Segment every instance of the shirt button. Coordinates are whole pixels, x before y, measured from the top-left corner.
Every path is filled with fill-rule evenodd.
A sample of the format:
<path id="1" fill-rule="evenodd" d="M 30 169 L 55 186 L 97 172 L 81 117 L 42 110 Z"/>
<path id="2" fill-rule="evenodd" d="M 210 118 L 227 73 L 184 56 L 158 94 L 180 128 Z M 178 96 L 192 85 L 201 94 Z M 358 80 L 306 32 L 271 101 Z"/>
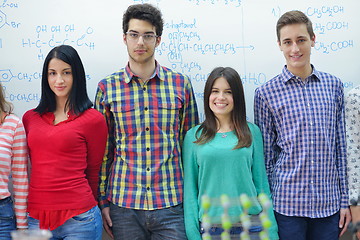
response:
<path id="1" fill-rule="evenodd" d="M 147 171 L 150 171 L 150 168 L 147 168 Z"/>
<path id="2" fill-rule="evenodd" d="M 150 151 L 150 150 L 149 146 L 147 149 L 146 147 L 146 151 Z"/>
<path id="3" fill-rule="evenodd" d="M 148 107 L 145 107 L 144 110 L 147 111 L 148 109 Z"/>
<path id="4" fill-rule="evenodd" d="M 149 131 L 149 127 L 146 127 L 146 131 Z"/>
<path id="5" fill-rule="evenodd" d="M 150 187 L 147 187 L 148 192 L 150 189 Z"/>
<path id="6" fill-rule="evenodd" d="M 143 87 L 143 91 L 146 91 L 146 87 Z"/>

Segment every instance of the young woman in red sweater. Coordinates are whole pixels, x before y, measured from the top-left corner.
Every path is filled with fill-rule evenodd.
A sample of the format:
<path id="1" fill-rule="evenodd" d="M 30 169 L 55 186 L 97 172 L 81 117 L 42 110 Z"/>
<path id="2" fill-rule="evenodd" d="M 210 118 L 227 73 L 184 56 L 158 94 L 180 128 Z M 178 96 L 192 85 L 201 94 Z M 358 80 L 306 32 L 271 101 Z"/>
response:
<path id="1" fill-rule="evenodd" d="M 92 104 L 88 97 L 86 90 L 86 80 L 84 68 L 78 53 L 71 46 L 61 45 L 51 50 L 45 59 L 42 76 L 42 90 L 40 103 L 35 109 L 27 111 L 22 118 L 27 136 L 31 168 L 28 203 L 28 217 L 29 229 L 39 228 L 52 230 L 53 239 L 88 239 L 101 240 L 102 228 L 101 214 L 97 205 L 97 195 L 98 175 L 105 149 L 107 134 L 107 128 L 104 117 L 96 110 L 91 108 Z"/>

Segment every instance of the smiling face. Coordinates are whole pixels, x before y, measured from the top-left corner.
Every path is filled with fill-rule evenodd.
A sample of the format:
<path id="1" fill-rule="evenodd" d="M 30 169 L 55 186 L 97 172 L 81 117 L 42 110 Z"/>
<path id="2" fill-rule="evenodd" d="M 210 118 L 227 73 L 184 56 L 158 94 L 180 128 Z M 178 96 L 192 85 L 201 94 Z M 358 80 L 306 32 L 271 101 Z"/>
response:
<path id="1" fill-rule="evenodd" d="M 150 43 L 144 42 L 144 37 L 138 37 L 137 41 L 133 41 L 124 34 L 123 37 L 124 43 L 126 44 L 131 63 L 145 64 L 149 62 L 153 63 L 155 58 L 154 59 L 155 48 L 160 44 L 161 37 L 157 37 L 155 41 Z M 156 31 L 155 27 L 149 22 L 137 19 L 131 19 L 129 22 L 129 26 L 127 32 L 130 33 L 136 33 L 141 35 L 144 34 L 151 34 L 156 35 Z"/>
<path id="2" fill-rule="evenodd" d="M 211 93 L 209 99 L 209 106 L 212 111 L 214 114 L 218 119 L 231 118 L 231 116 L 234 106 L 233 97 L 231 89 L 229 84 L 225 78 L 223 77 L 219 77 L 221 78 L 216 79 L 212 87 Z"/>
<path id="3" fill-rule="evenodd" d="M 295 75 L 299 76 L 303 79 L 310 75 L 312 70 L 310 62 L 311 47 L 314 47 L 315 41 L 315 35 L 311 38 L 309 33 L 305 24 L 291 24 L 285 26 L 281 28 L 280 33 L 280 39 L 278 42 L 280 49 L 283 53 L 285 57 L 288 70 Z"/>
<path id="4" fill-rule="evenodd" d="M 48 67 L 48 81 L 50 88 L 54 93 L 56 97 L 57 101 L 61 100 L 65 102 L 68 98 L 73 84 L 73 78 L 71 66 L 65 62 L 59 59 L 55 58 L 54 58 L 50 60 Z"/>

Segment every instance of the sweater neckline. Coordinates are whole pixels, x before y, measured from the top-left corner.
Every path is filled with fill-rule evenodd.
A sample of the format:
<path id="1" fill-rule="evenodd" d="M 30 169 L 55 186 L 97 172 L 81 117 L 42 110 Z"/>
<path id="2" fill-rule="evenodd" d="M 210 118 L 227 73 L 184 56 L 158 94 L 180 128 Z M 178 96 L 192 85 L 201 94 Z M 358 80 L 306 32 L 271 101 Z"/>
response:
<path id="1" fill-rule="evenodd" d="M 234 133 L 234 130 L 226 132 L 218 132 L 216 133 L 218 137 L 219 135 L 221 138 L 225 138 Z"/>

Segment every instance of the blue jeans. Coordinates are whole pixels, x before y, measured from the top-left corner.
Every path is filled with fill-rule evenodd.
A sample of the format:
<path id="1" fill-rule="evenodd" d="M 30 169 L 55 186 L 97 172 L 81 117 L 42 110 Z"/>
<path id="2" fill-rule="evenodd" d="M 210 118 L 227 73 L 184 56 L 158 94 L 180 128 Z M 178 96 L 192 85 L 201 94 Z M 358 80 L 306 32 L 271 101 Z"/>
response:
<path id="1" fill-rule="evenodd" d="M 81 240 L 79 239 L 88 240 L 101 240 L 102 236 L 102 219 L 100 210 L 97 205 L 91 209 L 85 212 L 67 220 L 65 223 L 52 231 L 53 236 L 50 240 L 58 240 L 62 239 L 67 240 Z M 29 229 L 39 229 L 39 220 L 33 218 L 29 216 L 28 221 Z"/>
<path id="2" fill-rule="evenodd" d="M 11 240 L 10 232 L 14 230 L 16 230 L 16 220 L 14 211 L 13 206 L 13 202 L 11 198 L 7 196 L 7 198 L 0 200 L 0 239 L 3 240 Z"/>
<path id="3" fill-rule="evenodd" d="M 184 223 L 183 206 L 182 204 L 164 209 L 152 210 L 138 210 L 119 207 L 111 203 L 110 204 L 110 215 L 113 225 L 112 229 L 115 240 L 122 240 L 126 239 L 137 240 L 186 240 L 185 228 Z"/>
<path id="4" fill-rule="evenodd" d="M 340 212 L 328 217 L 322 218 L 310 218 L 306 217 L 286 216 L 275 212 L 275 216 L 278 226 L 279 236 L 280 240 L 337 240 L 339 239 L 340 230 L 338 226 L 340 218 Z"/>

